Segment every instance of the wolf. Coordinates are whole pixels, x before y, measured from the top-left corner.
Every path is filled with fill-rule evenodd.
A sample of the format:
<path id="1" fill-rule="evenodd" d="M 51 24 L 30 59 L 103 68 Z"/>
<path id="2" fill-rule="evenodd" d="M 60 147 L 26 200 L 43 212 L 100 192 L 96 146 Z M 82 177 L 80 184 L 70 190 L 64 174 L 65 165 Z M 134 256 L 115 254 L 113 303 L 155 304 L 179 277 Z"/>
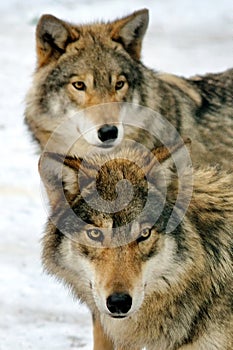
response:
<path id="1" fill-rule="evenodd" d="M 38 22 L 36 33 L 37 65 L 31 87 L 28 92 L 26 100 L 25 121 L 30 131 L 42 150 L 46 147 L 49 151 L 74 154 L 82 156 L 91 149 L 102 150 L 119 146 L 126 139 L 132 139 L 152 149 L 155 145 L 163 143 L 163 135 L 155 135 L 158 128 L 156 113 L 172 124 L 180 135 L 192 139 L 192 155 L 194 163 L 203 164 L 220 163 L 227 167 L 232 166 L 233 126 L 233 69 L 229 69 L 224 72 L 186 78 L 170 74 L 154 71 L 144 66 L 141 60 L 141 50 L 144 35 L 148 26 L 149 16 L 147 9 L 142 9 L 122 18 L 107 23 L 99 22 L 82 25 L 76 25 L 57 18 L 51 15 L 43 15 Z M 135 123 L 135 111 L 124 113 L 124 107 L 127 103 L 138 107 L 137 115 L 138 123 Z M 47 143 L 53 134 L 53 142 Z M 147 113 L 142 113 L 142 108 L 147 109 Z"/>
<path id="2" fill-rule="evenodd" d="M 43 240 L 43 265 L 48 273 L 55 276 L 71 288 L 75 296 L 87 305 L 92 314 L 94 334 L 94 350 L 171 350 L 231 350 L 233 346 L 233 320 L 232 307 L 233 273 L 232 265 L 233 197 L 232 185 L 233 181 L 233 174 L 217 167 L 195 168 L 193 175 L 193 187 L 189 182 L 189 167 L 184 167 L 181 188 L 178 182 L 176 169 L 172 166 L 174 156 L 179 154 L 184 147 L 179 144 L 169 150 L 164 146 L 159 146 L 151 151 L 152 158 L 135 147 L 122 148 L 106 154 L 95 154 L 85 162 L 78 157 L 48 152 L 42 154 L 39 166 L 41 176 L 44 183 L 52 188 L 54 196 L 52 203 L 51 214 L 48 220 Z M 168 221 L 174 211 L 177 195 L 182 187 L 184 196 L 190 195 L 189 205 L 184 217 L 180 206 L 175 209 L 173 230 L 167 230 Z M 60 184 L 57 177 L 57 170 L 52 170 L 58 165 L 69 169 L 70 175 L 65 174 Z M 163 178 L 166 182 L 166 194 L 164 195 Z M 132 192 L 127 190 L 127 184 L 131 185 Z"/>

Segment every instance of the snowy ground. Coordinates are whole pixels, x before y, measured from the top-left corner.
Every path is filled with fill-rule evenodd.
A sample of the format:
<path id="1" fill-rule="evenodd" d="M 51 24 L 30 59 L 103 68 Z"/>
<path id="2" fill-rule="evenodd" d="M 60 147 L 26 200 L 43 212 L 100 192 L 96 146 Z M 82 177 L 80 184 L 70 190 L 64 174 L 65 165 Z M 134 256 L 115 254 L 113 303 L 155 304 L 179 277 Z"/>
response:
<path id="1" fill-rule="evenodd" d="M 98 0 L 40 0 L 5 0 L 0 3 L 1 18 L 0 25 L 0 75 L 1 79 L 0 110 L 0 139 L 1 161 L 0 184 L 0 293 L 1 307 L 0 330 L 0 350 L 36 350 L 75 349 L 92 350 L 91 320 L 88 311 L 73 300 L 68 291 L 42 272 L 40 257 L 40 241 L 46 214 L 41 198 L 39 177 L 37 173 L 37 163 L 38 157 L 23 124 L 24 96 L 30 84 L 30 76 L 35 66 L 34 37 L 35 25 L 41 13 L 50 13 L 73 22 L 85 22 L 96 19 L 112 19 L 140 8 L 146 7 L 150 9 L 150 25 L 145 41 L 143 53 L 144 62 L 150 67 L 187 76 L 192 74 L 224 70 L 232 65 L 233 4 L 232 0 L 160 0 L 152 1 Z"/>

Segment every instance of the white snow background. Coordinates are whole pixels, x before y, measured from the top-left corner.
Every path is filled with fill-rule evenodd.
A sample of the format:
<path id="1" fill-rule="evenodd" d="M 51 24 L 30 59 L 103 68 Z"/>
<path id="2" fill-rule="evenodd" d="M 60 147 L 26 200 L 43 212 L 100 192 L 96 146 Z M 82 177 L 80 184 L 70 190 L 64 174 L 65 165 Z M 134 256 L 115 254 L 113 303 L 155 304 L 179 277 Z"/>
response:
<path id="1" fill-rule="evenodd" d="M 36 23 L 42 13 L 50 13 L 58 17 L 77 23 L 83 23 L 97 19 L 109 20 L 129 13 L 135 10 L 146 7 L 150 9 L 150 22 L 143 48 L 143 60 L 145 64 L 155 69 L 187 76 L 198 73 L 217 72 L 231 67 L 233 56 L 233 0 L 159 0 L 155 1 L 91 0 L 39 0 L 2 0 L 0 4 L 0 75 L 1 79 L 0 108 L 0 275 L 0 350 L 46 350 L 75 349 L 92 350 L 92 337 L 91 318 L 86 308 L 75 301 L 64 287 L 43 272 L 40 259 L 41 246 L 40 242 L 46 217 L 46 212 L 42 204 L 39 176 L 37 170 L 38 155 L 23 123 L 24 97 L 29 87 L 36 60 L 34 39 Z"/>

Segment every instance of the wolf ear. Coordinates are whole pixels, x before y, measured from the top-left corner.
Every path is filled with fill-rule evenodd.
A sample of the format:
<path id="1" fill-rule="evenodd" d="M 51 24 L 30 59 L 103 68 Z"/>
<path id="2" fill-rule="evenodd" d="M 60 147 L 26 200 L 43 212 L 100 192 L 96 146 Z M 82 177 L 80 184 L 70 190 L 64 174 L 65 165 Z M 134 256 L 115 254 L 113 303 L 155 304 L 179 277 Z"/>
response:
<path id="1" fill-rule="evenodd" d="M 129 16 L 123 18 L 112 23 L 113 27 L 111 34 L 112 40 L 119 42 L 123 45 L 125 49 L 134 59 L 139 60 L 141 52 L 142 41 L 147 28 L 149 20 L 149 13 L 147 9 L 143 9 L 133 13 Z"/>
<path id="2" fill-rule="evenodd" d="M 53 59 L 58 59 L 65 50 L 67 45 L 79 37 L 77 30 L 67 23 L 51 15 L 43 15 L 40 19 L 37 26 L 36 33 L 37 52 L 38 60 L 38 65 L 41 66 L 48 63 Z"/>
<path id="3" fill-rule="evenodd" d="M 64 203 L 64 197 L 68 203 L 72 200 L 73 196 L 79 192 L 78 180 L 77 173 L 83 170 L 81 164 L 82 164 L 82 160 L 78 158 L 75 158 L 51 152 L 45 152 L 41 155 L 38 166 L 41 179 L 46 190 L 49 202 L 52 208 L 55 208 L 57 204 L 63 201 Z M 65 165 L 65 167 L 62 166 Z"/>
<path id="4" fill-rule="evenodd" d="M 150 160 L 145 167 L 145 171 L 148 175 L 149 174 L 155 164 L 158 162 L 161 164 L 163 164 L 167 162 L 165 161 L 169 161 L 170 164 L 174 161 L 170 158 L 175 154 L 176 162 L 179 158 L 179 156 L 184 157 L 186 156 L 186 152 L 184 155 L 181 151 L 184 150 L 185 146 L 187 147 L 189 152 L 191 145 L 191 140 L 190 138 L 186 138 L 178 142 L 173 145 L 169 146 L 161 146 L 154 148 L 151 152 L 153 155 L 152 159 L 150 159 Z M 169 160 L 171 159 L 171 162 Z"/>

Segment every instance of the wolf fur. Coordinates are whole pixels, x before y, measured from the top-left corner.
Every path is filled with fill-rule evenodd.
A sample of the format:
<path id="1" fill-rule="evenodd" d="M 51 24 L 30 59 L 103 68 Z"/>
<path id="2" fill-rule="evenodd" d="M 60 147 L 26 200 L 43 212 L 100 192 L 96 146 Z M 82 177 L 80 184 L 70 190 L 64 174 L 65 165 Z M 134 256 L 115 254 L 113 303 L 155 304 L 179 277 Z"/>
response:
<path id="1" fill-rule="evenodd" d="M 190 204 L 184 217 L 173 231 L 167 233 L 166 226 L 177 197 L 178 189 L 177 174 L 171 165 L 170 152 L 164 147 L 159 147 L 152 152 L 160 163 L 156 163 L 145 154 L 135 148 L 123 148 L 113 154 L 93 156 L 85 165 L 79 158 L 49 153 L 43 154 L 39 166 L 42 179 L 46 185 L 53 188 L 52 212 L 47 224 L 43 241 L 43 264 L 48 273 L 54 275 L 71 288 L 75 296 L 89 307 L 93 316 L 94 336 L 94 350 L 139 350 L 145 347 L 149 350 L 231 350 L 233 346 L 233 326 L 232 303 L 233 271 L 232 267 L 233 195 L 232 187 L 233 174 L 213 167 L 195 169 L 193 177 L 193 189 L 188 185 L 189 169 L 183 171 L 182 184 L 185 195 L 192 190 Z M 113 212 L 107 210 L 101 205 L 88 205 L 86 198 L 92 198 L 95 204 L 96 188 L 104 203 L 111 203 L 116 200 L 117 184 L 126 179 L 133 187 L 133 195 L 128 205 L 124 206 L 124 194 L 119 197 L 123 209 Z M 132 298 L 132 305 L 125 310 L 109 310 L 107 304 L 109 296 L 120 295 Z M 58 180 L 56 170 L 53 176 L 53 166 L 63 162 L 71 175 L 63 178 L 62 187 Z M 161 178 L 166 178 L 167 192 L 165 204 L 161 203 Z M 148 196 L 148 190 L 152 196 L 152 203 L 139 220 Z M 155 223 L 151 223 L 151 215 L 159 209 L 163 208 L 161 214 Z M 80 173 L 86 178 L 83 192 L 79 187 L 78 177 Z M 85 224 L 78 226 L 73 217 L 80 217 Z M 180 146 L 172 151 L 175 155 L 181 150 Z M 138 166 L 143 160 L 143 167 Z M 181 215 L 178 209 L 177 216 Z"/>
<path id="2" fill-rule="evenodd" d="M 36 33 L 37 55 L 37 65 L 32 84 L 27 96 L 27 104 L 25 114 L 25 120 L 34 138 L 43 150 L 52 134 L 59 125 L 67 121 L 57 132 L 52 143 L 46 148 L 51 151 L 75 154 L 82 157 L 91 147 L 103 147 L 107 144 L 99 139 L 99 132 L 106 126 L 116 126 L 118 132 L 111 140 L 111 133 L 107 134 L 108 147 L 113 147 L 120 144 L 123 139 L 130 138 L 152 149 L 158 142 L 152 132 L 158 128 L 153 112 L 149 113 L 138 112 L 141 127 L 127 126 L 128 122 L 134 124 L 134 116 L 130 115 L 128 120 L 123 120 L 121 102 L 127 102 L 146 107 L 160 114 L 173 125 L 181 136 L 189 136 L 192 140 L 192 158 L 195 163 L 220 163 L 227 167 L 232 166 L 233 127 L 233 68 L 221 73 L 186 78 L 154 71 L 145 67 L 140 60 L 142 43 L 148 24 L 148 10 L 144 9 L 112 22 L 81 25 L 70 24 L 51 15 L 43 15 L 38 24 Z M 74 123 L 71 117 L 79 111 L 80 113 Z M 75 145 L 70 146 L 70 140 L 76 140 Z M 104 108 L 95 108 L 104 103 Z"/>

